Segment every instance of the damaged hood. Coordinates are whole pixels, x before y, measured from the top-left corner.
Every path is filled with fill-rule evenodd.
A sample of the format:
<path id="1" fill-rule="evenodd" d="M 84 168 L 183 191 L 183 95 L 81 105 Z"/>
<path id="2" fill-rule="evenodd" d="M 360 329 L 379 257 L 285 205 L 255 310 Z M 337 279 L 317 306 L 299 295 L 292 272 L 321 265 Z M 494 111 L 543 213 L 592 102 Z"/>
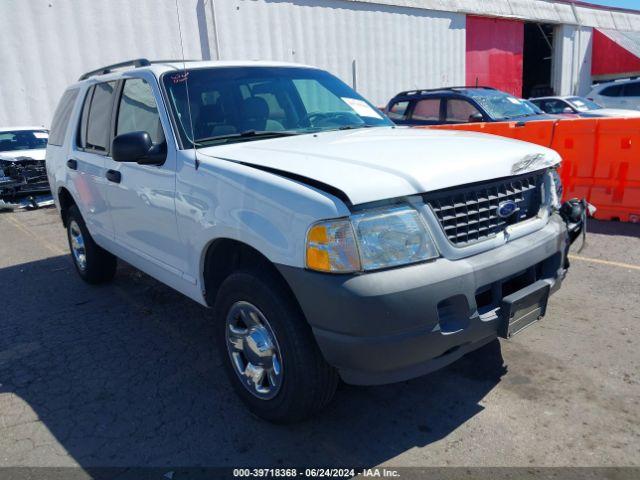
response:
<path id="1" fill-rule="evenodd" d="M 343 192 L 354 205 L 380 200 L 417 194 L 470 183 L 521 174 L 559 163 L 560 157 L 555 151 L 533 144 L 491 135 L 469 132 L 396 127 L 380 127 L 354 130 L 335 131 L 254 141 L 202 148 L 197 151 L 205 162 L 206 156 L 233 161 L 279 173 L 292 175 L 302 180 L 306 178 L 330 186 Z"/>
<path id="2" fill-rule="evenodd" d="M 45 160 L 46 149 L 30 149 L 28 150 L 20 150 L 0 151 L 0 160 L 13 161 L 21 157 L 25 157 L 29 159 L 38 160 Z"/>

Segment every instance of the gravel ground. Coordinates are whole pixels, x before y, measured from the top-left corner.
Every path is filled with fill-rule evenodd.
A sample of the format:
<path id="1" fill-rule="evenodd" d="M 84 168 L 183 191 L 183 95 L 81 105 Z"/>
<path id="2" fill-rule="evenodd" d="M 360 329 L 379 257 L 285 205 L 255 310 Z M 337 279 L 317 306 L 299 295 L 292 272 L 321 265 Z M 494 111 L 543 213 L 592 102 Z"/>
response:
<path id="1" fill-rule="evenodd" d="M 131 267 L 122 265 L 114 283 L 99 287 L 86 286 L 76 274 L 68 256 L 64 232 L 55 208 L 35 211 L 0 214 L 0 466 L 276 466 L 298 465 L 423 466 L 640 466 L 640 353 L 640 225 L 593 222 L 587 247 L 572 262 L 572 268 L 562 290 L 552 298 L 547 316 L 540 323 L 508 341 L 496 342 L 439 372 L 401 384 L 366 388 L 341 386 L 333 403 L 319 418 L 292 426 L 273 426 L 250 416 L 235 397 L 220 367 L 222 353 L 215 350 L 210 312 Z"/>

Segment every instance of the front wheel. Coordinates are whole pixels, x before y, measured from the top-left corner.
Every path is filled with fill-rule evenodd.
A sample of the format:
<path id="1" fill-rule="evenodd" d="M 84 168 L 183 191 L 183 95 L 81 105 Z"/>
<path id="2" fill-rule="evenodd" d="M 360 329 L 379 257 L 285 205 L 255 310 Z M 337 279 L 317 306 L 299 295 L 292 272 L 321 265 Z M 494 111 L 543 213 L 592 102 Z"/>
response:
<path id="1" fill-rule="evenodd" d="M 337 371 L 326 363 L 313 337 L 311 329 L 288 291 L 277 278 L 262 273 L 246 271 L 233 274 L 224 281 L 218 293 L 215 307 L 219 350 L 226 358 L 224 362 L 226 371 L 237 393 L 252 412 L 261 418 L 278 423 L 289 423 L 305 419 L 323 408 L 332 398 L 338 382 Z"/>
<path id="2" fill-rule="evenodd" d="M 117 267 L 117 258 L 113 255 L 97 245 L 91 236 L 81 215 L 78 208 L 74 205 L 69 209 L 66 220 L 68 241 L 73 261 L 77 271 L 81 278 L 88 283 L 93 284 L 98 284 L 107 282 L 113 279 L 115 275 Z"/>

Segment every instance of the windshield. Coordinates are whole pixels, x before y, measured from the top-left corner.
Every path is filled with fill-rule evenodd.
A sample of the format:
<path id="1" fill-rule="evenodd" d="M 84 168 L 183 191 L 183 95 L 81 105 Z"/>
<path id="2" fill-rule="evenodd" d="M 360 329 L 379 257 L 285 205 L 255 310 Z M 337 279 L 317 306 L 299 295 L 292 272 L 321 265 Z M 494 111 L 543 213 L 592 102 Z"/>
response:
<path id="1" fill-rule="evenodd" d="M 585 98 L 581 97 L 571 97 L 567 99 L 578 111 L 586 111 L 593 110 L 602 109 L 602 107 L 596 103 Z"/>
<path id="2" fill-rule="evenodd" d="M 503 120 L 518 117 L 536 115 L 537 113 L 534 109 L 521 100 L 506 93 L 494 90 L 470 90 L 466 93 L 483 107 L 494 120 Z"/>
<path id="3" fill-rule="evenodd" d="M 283 67 L 219 67 L 196 69 L 163 74 L 162 81 L 168 97 L 173 116 L 184 145 L 189 147 L 194 141 L 197 147 L 226 143 L 331 130 L 394 125 L 387 117 L 340 80 L 324 71 L 307 68 Z"/>
<path id="4" fill-rule="evenodd" d="M 46 148 L 48 139 L 48 132 L 45 130 L 18 130 L 16 131 L 0 131 L 0 152 L 38 149 L 42 149 Z"/>

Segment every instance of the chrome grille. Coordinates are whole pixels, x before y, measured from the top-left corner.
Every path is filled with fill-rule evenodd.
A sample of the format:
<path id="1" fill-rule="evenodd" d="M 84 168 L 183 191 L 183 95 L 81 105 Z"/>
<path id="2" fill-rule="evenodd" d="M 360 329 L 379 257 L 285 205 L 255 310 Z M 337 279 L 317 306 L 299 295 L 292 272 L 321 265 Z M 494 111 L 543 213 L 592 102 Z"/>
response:
<path id="1" fill-rule="evenodd" d="M 507 226 L 536 216 L 541 206 L 541 195 L 544 170 L 514 177 L 458 187 L 427 194 L 425 199 L 437 217 L 448 239 L 457 246 L 466 246 L 489 238 L 504 230 Z M 503 218 L 498 215 L 498 205 L 508 200 L 515 201 L 517 210 L 509 218 Z"/>

